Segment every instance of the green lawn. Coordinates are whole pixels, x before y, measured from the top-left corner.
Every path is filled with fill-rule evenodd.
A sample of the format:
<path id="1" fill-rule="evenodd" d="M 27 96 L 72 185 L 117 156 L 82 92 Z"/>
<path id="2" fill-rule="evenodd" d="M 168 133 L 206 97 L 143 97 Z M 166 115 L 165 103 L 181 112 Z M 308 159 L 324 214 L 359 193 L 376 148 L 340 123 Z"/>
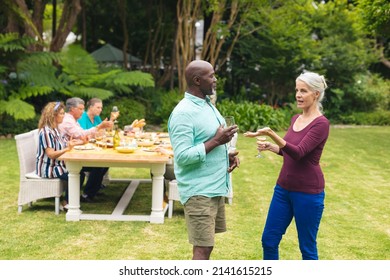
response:
<path id="1" fill-rule="evenodd" d="M 38 201 L 32 208 L 24 208 L 21 214 L 17 214 L 17 201 L 19 185 L 19 171 L 15 140 L 0 140 L 1 165 L 0 170 L 1 185 L 0 196 L 1 213 L 0 218 L 0 258 L 6 260 L 47 260 L 51 259 L 114 260 L 134 259 L 139 260 L 163 260 L 190 259 L 192 255 L 192 248 L 187 239 L 182 206 L 176 201 L 172 219 L 165 218 L 165 224 L 152 224 L 144 222 L 119 222 L 97 221 L 66 222 L 63 211 L 59 216 L 54 215 L 54 200 L 50 199 Z M 390 216 L 389 204 L 390 190 L 390 127 L 350 127 L 338 128 L 332 127 L 329 139 L 323 154 L 322 165 L 326 180 L 325 210 L 318 237 L 319 255 L 321 259 L 334 260 L 390 260 Z M 234 197 L 232 205 L 227 205 L 227 215 L 228 231 L 217 236 L 212 259 L 228 260 L 235 259 L 244 260 L 263 259 L 260 239 L 274 185 L 281 166 L 281 157 L 265 152 L 265 158 L 256 158 L 255 141 L 240 135 L 238 141 L 241 163 L 240 168 L 233 173 Z M 98 213 L 110 213 L 126 186 L 122 184 L 111 184 L 106 191 L 106 195 L 93 204 L 82 204 L 82 211 Z M 280 248 L 280 259 L 300 259 L 295 226 L 291 225 L 283 239 Z M 137 190 L 127 213 L 148 213 L 151 203 L 150 184 L 143 184 Z M 149 170 L 111 169 L 110 174 L 119 176 L 148 177 Z"/>

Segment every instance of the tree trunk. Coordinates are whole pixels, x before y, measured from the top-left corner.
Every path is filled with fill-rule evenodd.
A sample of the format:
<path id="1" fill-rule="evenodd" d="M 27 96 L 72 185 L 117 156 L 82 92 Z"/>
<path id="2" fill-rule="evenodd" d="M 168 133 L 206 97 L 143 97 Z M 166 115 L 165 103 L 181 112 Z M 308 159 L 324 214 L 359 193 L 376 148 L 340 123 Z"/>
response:
<path id="1" fill-rule="evenodd" d="M 124 69 L 131 69 L 131 64 L 129 68 L 129 66 L 128 55 L 127 57 L 128 50 L 128 46 L 129 40 L 127 24 L 127 16 L 126 18 L 127 12 L 127 7 L 126 0 L 118 0 L 119 12 L 120 19 L 122 24 L 123 40 L 122 50 L 123 54 L 123 65 Z"/>
<path id="2" fill-rule="evenodd" d="M 86 6 L 83 0 L 81 0 L 82 12 L 82 17 L 81 21 L 82 31 L 81 30 L 82 38 L 82 43 L 83 49 L 87 50 L 87 29 L 86 10 Z"/>
<path id="3" fill-rule="evenodd" d="M 78 14 L 81 10 L 80 0 L 64 0 L 63 12 L 60 21 L 56 34 L 51 43 L 50 48 L 51 51 L 55 52 L 59 52 L 64 45 L 68 36 L 76 22 Z"/>
<path id="4" fill-rule="evenodd" d="M 180 91 L 184 91 L 186 86 L 185 77 L 184 72 L 186 67 L 189 62 L 195 58 L 195 24 L 200 14 L 200 8 L 201 0 L 178 0 L 177 5 L 177 21 L 178 19 L 177 32 L 175 42 L 175 46 L 176 54 L 175 52 L 179 89 Z"/>
<path id="5" fill-rule="evenodd" d="M 14 0 L 15 4 L 17 5 L 20 10 L 18 10 L 22 13 L 18 15 L 24 19 L 24 28 L 25 34 L 33 38 L 37 37 L 40 41 L 42 41 L 42 37 L 38 30 L 34 24 L 32 17 L 24 0 Z"/>

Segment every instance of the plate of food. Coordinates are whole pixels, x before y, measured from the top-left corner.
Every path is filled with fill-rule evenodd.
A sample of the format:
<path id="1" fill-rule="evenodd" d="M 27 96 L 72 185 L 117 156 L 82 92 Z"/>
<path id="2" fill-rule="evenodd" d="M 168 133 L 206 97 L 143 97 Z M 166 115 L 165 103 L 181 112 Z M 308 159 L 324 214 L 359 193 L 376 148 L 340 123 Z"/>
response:
<path id="1" fill-rule="evenodd" d="M 76 150 L 93 150 L 95 149 L 94 145 L 88 144 L 86 145 L 79 145 L 72 147 Z"/>
<path id="2" fill-rule="evenodd" d="M 106 142 L 106 143 L 102 141 L 98 141 L 97 140 L 96 145 L 103 147 L 106 145 L 108 148 L 112 148 L 113 147 L 113 143 L 109 142 Z"/>
<path id="3" fill-rule="evenodd" d="M 142 151 L 149 152 L 157 152 L 157 149 L 155 148 L 143 148 Z"/>
<path id="4" fill-rule="evenodd" d="M 154 145 L 154 141 L 145 140 L 143 141 L 137 141 L 138 146 L 145 147 L 150 147 Z"/>
<path id="5" fill-rule="evenodd" d="M 169 138 L 169 134 L 167 133 L 159 133 L 156 135 L 160 138 Z"/>
<path id="6" fill-rule="evenodd" d="M 133 147 L 119 146 L 120 147 L 116 147 L 116 150 L 121 153 L 134 153 L 136 151 L 137 147 Z"/>

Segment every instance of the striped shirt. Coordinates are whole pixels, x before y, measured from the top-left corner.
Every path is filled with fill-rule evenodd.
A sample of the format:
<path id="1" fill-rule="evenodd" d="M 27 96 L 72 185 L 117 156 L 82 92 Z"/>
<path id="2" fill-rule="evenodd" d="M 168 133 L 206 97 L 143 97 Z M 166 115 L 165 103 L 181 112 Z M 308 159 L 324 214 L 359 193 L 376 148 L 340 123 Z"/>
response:
<path id="1" fill-rule="evenodd" d="M 66 148 L 67 144 L 66 140 L 55 127 L 54 129 L 46 126 L 39 130 L 39 138 L 37 151 L 36 164 L 36 172 L 38 176 L 45 178 L 55 178 L 59 177 L 63 174 L 68 172 L 66 169 L 65 162 L 54 159 L 50 159 L 47 155 L 45 151 L 47 148 L 51 148 L 57 151 Z"/>

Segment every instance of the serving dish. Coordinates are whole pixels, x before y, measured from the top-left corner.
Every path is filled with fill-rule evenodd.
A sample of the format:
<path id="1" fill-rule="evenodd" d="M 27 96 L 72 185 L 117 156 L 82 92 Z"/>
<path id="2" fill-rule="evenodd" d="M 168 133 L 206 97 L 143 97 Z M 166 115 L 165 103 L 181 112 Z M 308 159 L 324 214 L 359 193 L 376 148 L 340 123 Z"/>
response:
<path id="1" fill-rule="evenodd" d="M 154 145 L 154 141 L 137 141 L 138 146 L 145 147 L 150 147 Z"/>
<path id="2" fill-rule="evenodd" d="M 79 145 L 72 147 L 76 150 L 93 150 L 96 148 L 92 145 L 88 144 L 86 145 Z"/>
<path id="3" fill-rule="evenodd" d="M 134 153 L 136 151 L 137 147 L 132 147 L 118 146 L 120 147 L 116 147 L 116 150 L 121 153 Z"/>

